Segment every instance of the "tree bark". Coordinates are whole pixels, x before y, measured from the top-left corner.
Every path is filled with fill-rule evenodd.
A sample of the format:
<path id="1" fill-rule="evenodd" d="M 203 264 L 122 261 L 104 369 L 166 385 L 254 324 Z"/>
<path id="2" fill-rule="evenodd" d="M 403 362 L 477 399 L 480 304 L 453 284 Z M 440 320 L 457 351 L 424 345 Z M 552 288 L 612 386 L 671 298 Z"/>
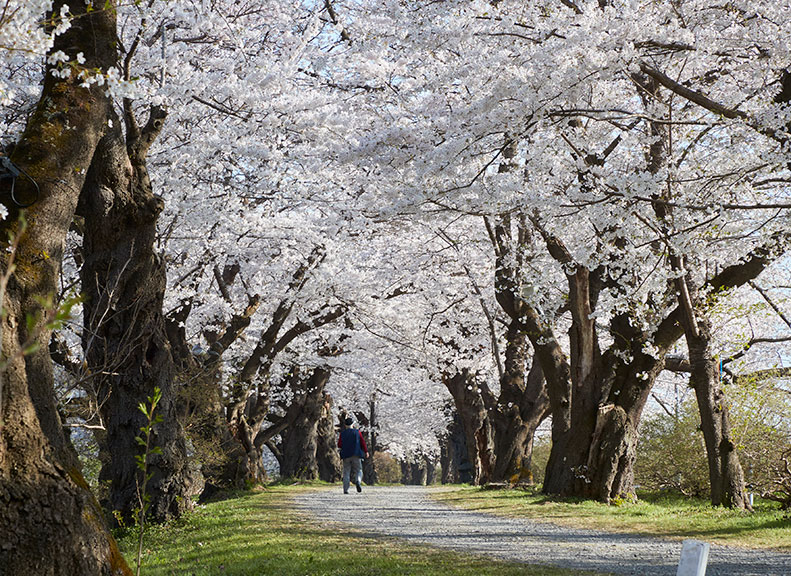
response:
<path id="1" fill-rule="evenodd" d="M 570 396 L 570 383 L 568 366 L 562 353 L 549 328 L 540 320 L 538 315 L 522 295 L 525 286 L 522 280 L 525 247 L 530 241 L 531 235 L 525 215 L 520 213 L 514 224 L 510 215 L 500 216 L 494 225 L 484 220 L 496 254 L 495 293 L 497 302 L 510 319 L 506 337 L 505 367 L 500 378 L 500 395 L 496 402 L 490 398 L 488 404 L 489 412 L 494 423 L 497 459 L 493 479 L 498 481 L 507 480 L 513 483 L 532 480 L 530 465 L 535 430 L 548 415 L 550 408 L 550 390 L 559 399 L 554 405 L 564 407 Z M 528 339 L 532 343 L 534 351 L 529 377 L 526 373 Z M 515 157 L 517 144 L 513 140 L 508 146 L 506 157 Z M 511 162 L 500 166 L 500 172 L 513 170 Z M 560 427 L 568 423 L 566 416 L 556 418 Z"/>
<path id="2" fill-rule="evenodd" d="M 405 460 L 399 460 L 399 463 L 401 471 L 401 484 L 409 485 L 411 481 L 411 470 L 409 462 Z"/>
<path id="3" fill-rule="evenodd" d="M 603 364 L 609 368 L 603 379 L 602 401 L 595 410 L 594 430 L 589 440 L 588 457 L 583 467 L 577 470 L 575 493 L 608 503 L 615 498 L 634 499 L 634 466 L 638 437 L 638 429 L 642 413 L 656 378 L 663 368 L 666 349 L 662 348 L 656 357 L 645 353 L 646 336 L 633 326 L 639 326 L 638 322 L 626 313 L 613 318 L 610 333 L 619 335 L 604 357 Z M 632 356 L 631 361 L 625 362 L 621 358 Z"/>
<path id="4" fill-rule="evenodd" d="M 378 444 L 377 431 L 378 427 L 376 407 L 376 396 L 374 393 L 369 402 L 369 412 L 366 425 L 367 444 L 370 457 L 365 460 L 363 468 L 364 481 L 366 485 L 375 485 L 378 481 L 378 477 L 374 455 L 378 450 Z"/>
<path id="5" fill-rule="evenodd" d="M 724 393 L 719 383 L 719 372 L 711 346 L 711 323 L 701 302 L 692 275 L 686 272 L 686 256 L 673 251 L 672 245 L 666 238 L 671 266 L 678 275 L 675 281 L 678 305 L 683 312 L 680 320 L 687 343 L 691 369 L 690 384 L 695 390 L 706 447 L 710 478 L 711 500 L 714 506 L 723 505 L 742 509 L 747 506 L 743 474 L 735 446 L 731 440 L 729 415 Z M 670 126 L 651 121 L 651 130 L 654 141 L 648 152 L 649 172 L 656 174 L 667 162 Z M 646 89 L 641 93 L 645 102 L 650 94 L 656 97 L 663 78 L 655 73 L 645 77 L 638 76 L 638 83 Z M 666 234 L 672 231 L 672 208 L 663 202 L 653 202 L 654 211 Z M 788 86 L 789 78 L 787 72 L 782 79 L 783 91 L 776 96 L 776 101 L 787 101 L 789 94 L 782 94 Z M 670 200 L 671 190 L 669 186 L 662 200 Z M 643 73 L 653 72 L 643 66 Z"/>
<path id="6" fill-rule="evenodd" d="M 428 457 L 424 457 L 424 460 L 426 472 L 426 485 L 433 485 L 436 481 L 436 475 L 437 471 L 436 460 L 432 459 Z"/>
<path id="7" fill-rule="evenodd" d="M 471 484 L 480 485 L 488 483 L 492 477 L 495 462 L 494 443 L 494 433 L 480 389 L 467 369 L 463 370 L 451 377 L 444 377 L 443 382 L 452 395 L 464 432 L 467 449 L 467 457 L 472 466 L 471 475 Z"/>
<path id="8" fill-rule="evenodd" d="M 194 355 L 186 337 L 185 323 L 191 311 L 192 301 L 187 299 L 166 318 L 166 330 L 178 373 L 177 377 L 187 434 L 192 441 L 206 483 L 200 499 L 208 498 L 221 490 L 240 490 L 244 488 L 247 477 L 247 455 L 240 441 L 231 432 L 225 414 L 225 407 L 222 396 L 222 359 L 225 352 L 245 331 L 260 303 L 259 296 L 248 296 L 248 303 L 242 312 L 233 315 L 225 327 L 211 338 L 209 352 L 200 356 Z M 233 270 L 233 265 L 225 268 Z"/>
<path id="9" fill-rule="evenodd" d="M 342 465 L 337 446 L 337 435 L 335 430 L 334 421 L 332 410 L 332 399 L 330 395 L 325 392 L 322 411 L 318 426 L 318 431 L 317 460 L 319 471 L 319 478 L 323 481 L 333 483 L 342 479 Z"/>
<path id="10" fill-rule="evenodd" d="M 283 457 L 280 472 L 282 477 L 304 480 L 319 479 L 319 468 L 317 458 L 318 436 L 318 425 L 325 407 L 324 388 L 330 376 L 328 369 L 318 367 L 314 369 L 310 377 L 304 380 L 292 379 L 292 388 L 293 396 L 288 410 L 295 413 L 290 419 L 291 423 L 282 433 L 281 452 Z"/>
<path id="11" fill-rule="evenodd" d="M 549 399 L 539 362 L 535 359 L 527 375 L 525 371 L 528 348 L 526 337 L 519 327 L 517 322 L 511 321 L 506 338 L 506 352 L 504 373 L 500 385 L 500 394 L 496 402 L 489 406 L 489 413 L 494 425 L 495 435 L 495 465 L 492 481 L 507 481 L 513 484 L 523 481 L 532 482 L 531 463 L 533 439 L 537 428 L 549 412 Z"/>
<path id="12" fill-rule="evenodd" d="M 591 440 L 596 429 L 598 409 L 601 396 L 601 357 L 593 312 L 598 290 L 592 282 L 591 273 L 582 266 L 577 266 L 573 272 L 567 273 L 569 288 L 569 305 L 572 317 L 572 324 L 569 330 L 570 354 L 570 365 L 561 354 L 539 355 L 543 370 L 555 374 L 555 378 L 548 378 L 548 388 L 552 409 L 552 445 L 543 487 L 545 494 L 578 495 L 580 488 L 578 480 L 585 477 L 591 456 Z M 551 253 L 561 263 L 568 266 L 573 263 L 571 258 L 557 239 L 549 235 L 541 229 Z M 554 365 L 548 370 L 547 361 Z"/>
<path id="13" fill-rule="evenodd" d="M 472 466 L 468 459 L 468 454 L 463 426 L 457 411 L 454 408 L 453 417 L 446 434 L 440 442 L 441 450 L 442 483 L 472 483 Z"/>
<path id="14" fill-rule="evenodd" d="M 52 362 L 48 350 L 51 332 L 45 324 L 46 307 L 40 301 L 56 296 L 66 234 L 74 216 L 85 173 L 104 130 L 111 103 L 100 87 L 84 88 L 74 73 L 68 78 L 56 78 L 47 65 L 41 98 L 11 159 L 39 182 L 38 200 L 27 211 L 28 230 L 20 237 L 19 209 L 4 197 L 10 217 L 0 224 L 3 239 L 10 234 L 20 238 L 15 254 L 3 251 L 0 262 L 3 274 L 9 274 L 12 255 L 15 266 L 2 302 L 5 313 L 2 323 L 2 381 L 0 413 L 0 566 L 5 574 L 20 576 L 48 574 L 53 576 L 131 574 L 103 520 L 103 513 L 82 476 L 77 458 L 63 429 L 54 403 Z M 52 51 L 64 51 L 72 60 L 82 51 L 87 69 L 106 71 L 116 63 L 115 10 L 96 10 L 88 13 L 83 0 L 55 3 L 53 10 L 58 15 L 63 4 L 76 16 L 69 31 L 56 37 Z M 36 198 L 31 184 L 19 181 L 16 192 L 18 198 Z M 37 350 L 25 350 L 30 344 L 38 344 Z"/>
<path id="15" fill-rule="evenodd" d="M 138 485 L 142 482 L 135 458 L 140 449 L 136 439 L 147 420 L 137 407 L 151 396 L 155 387 L 161 390 L 162 398 L 156 410 L 163 420 L 155 426 L 155 444 L 163 453 L 151 455 L 149 467 L 153 475 L 147 487 L 150 497 L 150 517 L 158 523 L 179 516 L 191 507 L 191 502 L 203 486 L 189 465 L 183 428 L 177 416 L 175 379 L 176 369 L 167 337 L 162 307 L 166 285 L 166 273 L 162 257 L 155 252 L 156 223 L 164 203 L 153 194 L 145 163 L 146 150 L 159 132 L 164 121 L 164 112 L 153 107 L 147 127 L 137 130 L 134 120 L 127 118 L 127 136 L 125 142 L 116 113 L 111 113 L 112 126 L 99 144 L 88 174 L 78 210 L 84 218 L 82 284 L 85 295 L 83 348 L 106 426 L 110 463 L 102 469 L 101 478 L 111 482 L 109 506 L 128 522 L 139 506 Z"/>
<path id="16" fill-rule="evenodd" d="M 711 322 L 705 317 L 697 320 L 698 328 L 698 337 L 687 332 L 686 336 L 691 370 L 690 385 L 695 391 L 706 448 L 709 470 L 711 497 L 712 505 L 743 509 L 749 507 L 745 492 L 744 476 L 731 434 L 729 412 L 726 398 L 720 382 L 719 368 L 715 359 L 711 344 Z"/>
<path id="17" fill-rule="evenodd" d="M 423 458 L 419 458 L 409 464 L 409 485 L 424 486 L 427 484 L 428 473 L 426 460 Z"/>

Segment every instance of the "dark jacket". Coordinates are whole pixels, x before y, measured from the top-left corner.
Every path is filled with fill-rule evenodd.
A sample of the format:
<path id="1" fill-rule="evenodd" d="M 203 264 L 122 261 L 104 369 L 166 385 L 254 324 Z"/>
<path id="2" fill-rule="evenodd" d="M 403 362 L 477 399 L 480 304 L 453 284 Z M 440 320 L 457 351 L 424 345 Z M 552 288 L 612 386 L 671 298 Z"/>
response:
<path id="1" fill-rule="evenodd" d="M 342 459 L 354 456 L 363 458 L 368 451 L 367 446 L 360 430 L 350 427 L 341 431 L 338 442 L 338 446 L 340 449 L 340 456 Z"/>

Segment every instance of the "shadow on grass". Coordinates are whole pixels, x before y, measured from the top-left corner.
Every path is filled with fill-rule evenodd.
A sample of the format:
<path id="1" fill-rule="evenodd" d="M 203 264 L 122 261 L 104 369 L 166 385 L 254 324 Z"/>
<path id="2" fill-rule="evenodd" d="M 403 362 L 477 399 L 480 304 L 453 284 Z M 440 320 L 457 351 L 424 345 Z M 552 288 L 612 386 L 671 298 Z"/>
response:
<path id="1" fill-rule="evenodd" d="M 329 530 L 303 520 L 289 506 L 289 495 L 306 488 L 271 486 L 256 493 L 237 494 L 235 498 L 202 506 L 193 514 L 165 526 L 152 528 L 146 537 L 143 570 L 144 576 L 177 575 L 204 576 L 226 575 L 241 576 L 261 576 L 271 574 L 281 576 L 400 576 L 407 575 L 436 576 L 470 576 L 484 574 L 495 576 L 542 576 L 581 575 L 586 573 L 515 564 L 398 543 L 391 539 L 372 538 L 348 529 Z M 119 543 L 129 559 L 133 556 L 134 538 L 123 538 Z"/>

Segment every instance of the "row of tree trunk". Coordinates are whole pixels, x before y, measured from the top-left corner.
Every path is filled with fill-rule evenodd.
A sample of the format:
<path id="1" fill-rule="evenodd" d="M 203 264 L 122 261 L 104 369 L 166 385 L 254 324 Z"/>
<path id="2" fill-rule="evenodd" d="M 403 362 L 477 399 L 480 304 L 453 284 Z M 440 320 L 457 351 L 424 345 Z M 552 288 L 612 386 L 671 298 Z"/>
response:
<path id="1" fill-rule="evenodd" d="M 591 270 L 575 261 L 561 240 L 548 230 L 537 211 L 531 214 L 505 215 L 484 221 L 496 255 L 495 290 L 497 302 L 510 320 L 505 336 L 504 366 L 500 367 L 500 396 L 494 397 L 486 383 L 465 369 L 443 375 L 443 381 L 454 399 L 456 417 L 442 454 L 447 478 L 465 478 L 475 483 L 528 480 L 532 441 L 536 428 L 550 412 L 552 417 L 552 446 L 542 490 L 549 494 L 594 498 L 607 502 L 614 498 L 634 498 L 634 464 L 641 416 L 656 378 L 664 368 L 669 349 L 684 335 L 689 353 L 690 385 L 696 392 L 709 464 L 712 504 L 742 508 L 747 506 L 742 469 L 731 437 L 728 410 L 712 346 L 709 313 L 712 304 L 697 295 L 706 292 L 716 293 L 748 283 L 785 250 L 789 235 L 779 235 L 696 287 L 685 269 L 685 256 L 670 253 L 668 262 L 678 274 L 677 282 L 659 300 L 677 299 L 677 306 L 661 319 L 655 332 L 644 333 L 639 303 L 629 304 L 613 317 L 606 331 L 609 341 L 603 352 L 595 313 L 599 295 L 608 278 L 605 264 Z M 554 320 L 540 313 L 525 296 L 532 291 L 522 282 L 525 256 L 537 233 L 551 256 L 563 267 L 568 283 L 568 303 L 559 313 L 570 313 L 569 348 L 564 351 L 554 331 Z M 667 163 L 668 126 L 660 122 L 648 122 L 657 139 L 646 155 L 649 171 L 656 173 Z M 587 167 L 601 166 L 621 139 L 617 137 L 604 153 L 590 153 L 580 162 Z M 653 206 L 659 221 L 670 224 L 669 198 L 656 198 Z M 659 85 L 642 76 L 635 80 L 643 89 L 643 98 L 655 97 Z M 516 152 L 513 140 L 504 149 L 501 171 L 509 171 Z M 578 174 L 582 187 L 595 188 L 595 179 L 585 167 Z M 492 317 L 482 302 L 492 333 L 494 351 L 500 365 L 497 335 Z M 450 456 L 465 450 L 466 459 Z M 455 440 L 462 431 L 464 442 Z"/>
<path id="2" fill-rule="evenodd" d="M 146 167 L 146 154 L 161 130 L 167 113 L 153 106 L 144 125 L 140 125 L 131 101 L 124 101 L 120 118 L 102 87 L 81 87 L 81 79 L 55 76 L 47 66 L 41 99 L 11 157 L 39 184 L 38 200 L 26 211 L 26 227 L 16 204 L 3 197 L 10 213 L 0 226 L 11 241 L 2 258 L 2 368 L 0 386 L 0 568 L 10 574 L 131 574 L 109 532 L 102 507 L 89 490 L 56 407 L 50 346 L 59 278 L 67 231 L 77 222 L 82 241 L 78 256 L 84 301 L 83 362 L 65 363 L 86 386 L 96 421 L 105 427 L 100 435 L 103 480 L 111 483 L 105 506 L 122 522 L 130 522 L 140 504 L 137 436 L 147 420 L 137 406 L 161 390 L 154 444 L 162 451 L 150 455 L 148 488 L 151 520 L 160 521 L 183 514 L 203 488 L 203 474 L 190 462 L 185 422 L 196 443 L 219 446 L 219 455 L 203 467 L 212 487 L 236 487 L 264 477 L 261 455 L 265 445 L 281 434 L 281 466 L 287 474 L 336 480 L 340 470 L 331 417 L 331 401 L 323 390 L 330 373 L 322 368 L 289 379 L 294 399 L 280 420 L 265 428 L 269 407 L 269 370 L 275 358 L 295 337 L 343 315 L 343 308 L 330 308 L 282 332 L 290 313 L 289 294 L 281 304 L 240 377 L 238 393 L 229 409 L 220 392 L 219 368 L 222 355 L 249 324 L 259 302 L 255 296 L 212 342 L 212 354 L 205 358 L 193 357 L 182 327 L 192 303 L 185 302 L 172 318 L 165 318 L 162 307 L 167 273 L 154 242 L 162 201 L 154 194 Z M 100 10 L 75 0 L 55 2 L 54 14 L 66 7 L 74 17 L 70 31 L 56 37 L 52 51 L 61 50 L 74 60 L 82 52 L 86 69 L 105 71 L 118 65 L 116 14 L 111 1 Z M 320 257 L 320 253 L 296 272 L 290 289 L 300 290 L 310 269 Z M 29 181 L 17 182 L 16 197 L 36 197 Z M 121 65 L 127 75 L 139 37 L 132 45 Z"/>

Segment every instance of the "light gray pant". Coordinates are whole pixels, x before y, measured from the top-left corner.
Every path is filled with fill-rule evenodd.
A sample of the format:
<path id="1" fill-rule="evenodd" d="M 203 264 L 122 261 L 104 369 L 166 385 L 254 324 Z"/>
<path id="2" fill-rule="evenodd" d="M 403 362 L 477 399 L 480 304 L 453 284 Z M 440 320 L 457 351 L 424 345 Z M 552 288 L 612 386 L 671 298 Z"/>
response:
<path id="1" fill-rule="evenodd" d="M 356 456 L 343 458 L 343 485 L 344 493 L 348 492 L 350 484 L 350 478 L 352 474 L 355 479 L 354 483 L 360 487 L 362 480 L 362 459 Z"/>

